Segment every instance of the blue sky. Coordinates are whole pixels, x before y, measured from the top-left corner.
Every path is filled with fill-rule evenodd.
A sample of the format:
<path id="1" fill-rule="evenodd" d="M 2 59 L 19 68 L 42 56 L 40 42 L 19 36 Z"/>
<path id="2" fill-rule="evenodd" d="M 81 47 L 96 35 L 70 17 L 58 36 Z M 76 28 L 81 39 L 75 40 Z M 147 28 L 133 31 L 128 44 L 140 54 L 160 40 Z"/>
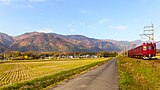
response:
<path id="1" fill-rule="evenodd" d="M 0 32 L 6 33 L 13 36 L 19 35 L 28 32 L 39 31 L 37 32 L 56 33 L 66 35 L 77 34 L 84 35 L 92 38 L 103 39 L 126 40 L 130 41 L 138 39 L 141 39 L 139 34 L 143 33 L 143 27 L 152 23 L 154 24 L 156 32 L 155 35 L 155 39 L 160 42 L 160 0 L 0 0 Z"/>

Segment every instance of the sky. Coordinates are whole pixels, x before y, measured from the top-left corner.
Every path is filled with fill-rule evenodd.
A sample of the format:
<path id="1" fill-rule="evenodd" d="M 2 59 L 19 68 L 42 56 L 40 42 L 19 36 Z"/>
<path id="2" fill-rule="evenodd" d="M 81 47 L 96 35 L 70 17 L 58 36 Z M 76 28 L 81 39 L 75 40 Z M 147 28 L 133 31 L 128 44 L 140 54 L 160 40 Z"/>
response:
<path id="1" fill-rule="evenodd" d="M 16 36 L 27 32 L 31 32 L 38 31 L 36 32 L 55 33 L 65 35 L 84 35 L 91 38 L 101 39 L 105 39 L 124 40 L 131 41 L 139 39 L 144 40 L 138 35 L 143 33 L 143 27 L 149 25 L 154 24 L 155 32 L 155 40 L 160 42 L 160 0 L 0 0 L 0 32 L 5 33 L 12 36 Z"/>

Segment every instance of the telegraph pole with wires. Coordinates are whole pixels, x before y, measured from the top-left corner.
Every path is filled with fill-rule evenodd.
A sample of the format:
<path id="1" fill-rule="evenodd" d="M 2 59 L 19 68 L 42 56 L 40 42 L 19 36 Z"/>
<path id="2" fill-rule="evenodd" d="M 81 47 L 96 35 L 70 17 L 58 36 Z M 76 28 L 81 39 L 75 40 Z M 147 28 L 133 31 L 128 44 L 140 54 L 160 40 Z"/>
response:
<path id="1" fill-rule="evenodd" d="M 144 26 L 144 32 L 145 33 L 141 34 L 140 35 L 142 39 L 146 39 L 146 37 L 149 38 L 149 42 L 150 40 L 153 44 L 154 42 L 154 25 L 152 24 L 149 26 Z M 142 37 L 145 36 L 145 38 Z"/>

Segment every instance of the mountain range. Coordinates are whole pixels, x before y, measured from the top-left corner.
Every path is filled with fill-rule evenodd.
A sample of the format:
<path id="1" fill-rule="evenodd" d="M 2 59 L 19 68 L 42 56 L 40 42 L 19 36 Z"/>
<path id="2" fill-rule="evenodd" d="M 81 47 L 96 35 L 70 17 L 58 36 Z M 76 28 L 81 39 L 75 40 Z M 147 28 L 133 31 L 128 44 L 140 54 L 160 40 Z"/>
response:
<path id="1" fill-rule="evenodd" d="M 88 52 L 107 51 L 115 51 L 119 52 L 123 50 L 125 48 L 129 48 L 127 49 L 134 47 L 143 43 L 143 41 L 139 40 L 131 41 L 133 42 L 125 41 L 119 41 L 108 39 L 104 40 L 91 38 L 81 35 L 62 35 L 54 33 L 50 33 L 34 32 L 29 32 L 31 33 L 26 33 L 21 35 L 15 36 L 11 36 L 4 33 L 0 33 L 0 52 L 4 52 L 5 50 L 18 51 L 24 52 L 29 51 L 48 52 L 61 52 L 65 51 L 70 52 Z"/>

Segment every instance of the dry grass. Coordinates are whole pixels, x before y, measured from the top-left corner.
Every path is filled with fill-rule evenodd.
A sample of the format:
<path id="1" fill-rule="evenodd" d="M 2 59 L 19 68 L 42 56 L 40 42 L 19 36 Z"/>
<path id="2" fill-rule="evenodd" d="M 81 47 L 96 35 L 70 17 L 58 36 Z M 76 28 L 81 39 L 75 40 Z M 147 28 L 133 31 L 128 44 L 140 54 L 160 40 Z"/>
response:
<path id="1" fill-rule="evenodd" d="M 119 79 L 120 85 L 120 89 L 123 90 L 160 90 L 160 60 L 159 61 L 157 60 L 142 60 L 136 59 L 125 57 L 118 57 L 119 72 L 120 76 L 120 81 Z"/>

